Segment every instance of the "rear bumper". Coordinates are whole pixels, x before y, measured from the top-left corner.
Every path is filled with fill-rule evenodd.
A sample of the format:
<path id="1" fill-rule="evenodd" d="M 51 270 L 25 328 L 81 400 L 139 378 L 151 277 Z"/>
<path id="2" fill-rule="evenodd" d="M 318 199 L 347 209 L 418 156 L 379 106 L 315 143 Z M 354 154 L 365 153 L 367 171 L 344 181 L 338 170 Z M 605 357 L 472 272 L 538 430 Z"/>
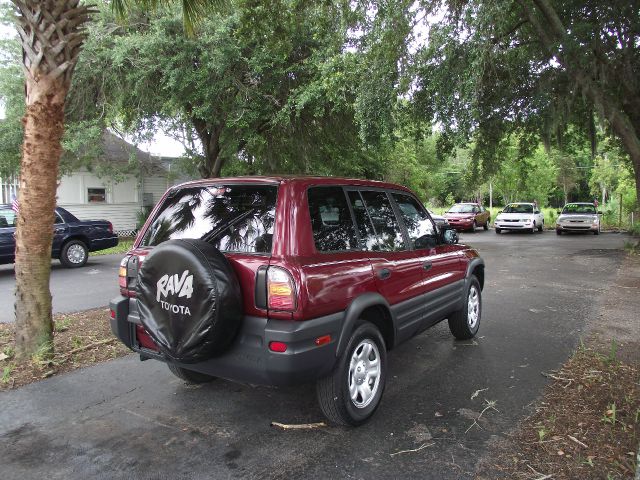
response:
<path id="1" fill-rule="evenodd" d="M 231 347 L 221 355 L 203 362 L 192 364 L 176 364 L 192 370 L 235 381 L 266 385 L 289 385 L 310 382 L 329 374 L 335 365 L 337 344 L 343 317 L 342 313 L 301 322 L 275 320 L 258 317 L 245 316 L 240 331 Z M 141 347 L 138 343 L 135 332 L 137 317 L 128 315 L 130 298 L 119 296 L 111 301 L 110 306 L 116 317 L 111 319 L 111 329 L 115 336 L 131 349 L 140 353 L 142 357 L 152 358 L 169 363 L 163 354 Z M 272 340 L 287 343 L 287 352 L 277 353 L 269 350 L 268 345 Z M 331 342 L 321 346 L 315 345 L 315 339 L 325 335 L 331 335 Z"/>
<path id="2" fill-rule="evenodd" d="M 95 239 L 90 240 L 90 248 L 89 246 L 91 252 L 105 249 L 117 246 L 118 244 L 118 236 L 114 234 L 113 236 Z"/>

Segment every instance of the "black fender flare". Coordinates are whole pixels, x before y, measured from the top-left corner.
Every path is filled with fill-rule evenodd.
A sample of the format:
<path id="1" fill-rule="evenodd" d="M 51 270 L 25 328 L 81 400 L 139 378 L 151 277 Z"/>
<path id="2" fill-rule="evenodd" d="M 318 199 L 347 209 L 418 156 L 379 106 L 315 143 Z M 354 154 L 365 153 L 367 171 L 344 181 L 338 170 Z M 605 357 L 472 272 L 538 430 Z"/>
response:
<path id="1" fill-rule="evenodd" d="M 374 306 L 380 306 L 386 309 L 391 316 L 393 325 L 394 335 L 395 338 L 395 321 L 391 310 L 389 304 L 383 296 L 378 293 L 371 292 L 367 292 L 354 299 L 349 305 L 345 311 L 341 330 L 336 349 L 336 357 L 340 357 L 344 352 L 356 322 L 360 317 L 363 311 L 368 308 Z M 388 345 L 389 349 L 393 345 Z"/>
<path id="2" fill-rule="evenodd" d="M 480 257 L 476 257 L 471 260 L 467 266 L 465 274 L 465 284 L 468 284 L 469 279 L 471 276 L 473 271 L 478 267 L 484 268 L 485 264 L 484 260 Z M 484 279 L 479 279 L 481 285 L 482 290 L 484 286 Z"/>

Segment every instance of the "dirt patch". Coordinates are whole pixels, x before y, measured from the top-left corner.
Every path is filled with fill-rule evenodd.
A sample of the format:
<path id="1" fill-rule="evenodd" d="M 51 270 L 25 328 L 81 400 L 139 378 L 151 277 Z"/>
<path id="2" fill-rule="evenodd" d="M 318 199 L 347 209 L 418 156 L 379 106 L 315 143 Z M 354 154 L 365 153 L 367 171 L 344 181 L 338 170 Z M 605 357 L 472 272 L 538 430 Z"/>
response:
<path id="1" fill-rule="evenodd" d="M 592 479 L 633 477 L 640 436 L 640 369 L 638 365 L 625 364 L 613 358 L 613 350 L 608 356 L 591 349 L 581 348 L 559 371 L 547 373 L 555 381 L 548 386 L 542 399 L 537 405 L 533 414 L 522 422 L 518 430 L 509 441 L 496 446 L 494 454 L 479 467 L 478 478 L 515 478 Z"/>
<path id="2" fill-rule="evenodd" d="M 44 361 L 36 356 L 30 360 L 19 361 L 15 358 L 14 341 L 15 328 L 13 324 L 0 324 L 0 391 L 13 389 L 51 376 L 109 360 L 128 354 L 130 350 L 116 340 L 110 330 L 109 321 L 109 309 L 100 308 L 71 314 L 63 314 L 54 316 L 54 345 L 55 355 L 52 361 Z"/>
<path id="3" fill-rule="evenodd" d="M 558 371 L 543 373 L 553 381 L 532 408 L 533 413 L 522 421 L 514 432 L 506 434 L 506 438 L 496 438 L 488 454 L 477 467 L 476 476 L 481 479 L 507 478 L 514 479 L 604 479 L 633 478 L 636 468 L 638 448 L 640 443 L 640 339 L 640 322 L 636 321 L 640 305 L 640 257 L 629 255 L 622 264 L 614 286 L 604 294 L 595 317 L 588 323 L 589 338 Z"/>

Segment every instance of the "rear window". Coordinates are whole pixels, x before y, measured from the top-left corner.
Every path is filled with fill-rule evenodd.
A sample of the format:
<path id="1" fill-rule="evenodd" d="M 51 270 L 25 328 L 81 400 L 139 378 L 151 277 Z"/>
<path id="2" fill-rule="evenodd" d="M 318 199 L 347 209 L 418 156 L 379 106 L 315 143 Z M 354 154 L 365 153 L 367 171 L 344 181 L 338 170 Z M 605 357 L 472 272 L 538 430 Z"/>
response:
<path id="1" fill-rule="evenodd" d="M 154 246 L 171 239 L 202 239 L 224 252 L 271 253 L 277 191 L 277 186 L 249 185 L 211 185 L 180 189 L 165 199 L 160 211 L 156 215 L 141 242 L 141 246 Z"/>

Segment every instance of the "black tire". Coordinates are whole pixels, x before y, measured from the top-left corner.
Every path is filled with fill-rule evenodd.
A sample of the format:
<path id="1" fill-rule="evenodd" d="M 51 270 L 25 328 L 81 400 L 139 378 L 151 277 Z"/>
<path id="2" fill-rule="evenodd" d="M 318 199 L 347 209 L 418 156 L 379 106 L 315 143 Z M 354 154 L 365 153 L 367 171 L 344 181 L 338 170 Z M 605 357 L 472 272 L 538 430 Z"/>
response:
<path id="1" fill-rule="evenodd" d="M 532 228 L 531 228 L 529 233 L 534 234 L 537 228 L 535 221 L 534 220 L 533 224 Z"/>
<path id="2" fill-rule="evenodd" d="M 173 364 L 167 364 L 168 368 L 174 375 L 182 380 L 187 383 L 192 384 L 198 384 L 209 383 L 217 378 L 203 373 L 202 373 L 180 367 Z"/>
<path id="3" fill-rule="evenodd" d="M 59 259 L 62 265 L 68 268 L 78 268 L 83 266 L 87 263 L 89 255 L 88 249 L 85 243 L 79 240 L 71 240 L 63 245 Z"/>
<path id="4" fill-rule="evenodd" d="M 359 426 L 365 423 L 372 417 L 379 405 L 383 394 L 386 380 L 386 346 L 383 338 L 376 326 L 368 322 L 360 321 L 353 332 L 344 351 L 330 375 L 317 381 L 316 386 L 317 397 L 320 407 L 324 414 L 331 422 L 341 425 Z M 376 345 L 377 353 L 372 348 L 367 360 L 371 361 L 371 354 L 378 355 L 379 376 L 376 384 L 374 379 L 372 398 L 367 402 L 361 402 L 363 406 L 357 406 L 357 398 L 364 399 L 358 389 L 356 400 L 352 400 L 349 386 L 351 381 L 354 386 L 358 384 L 355 372 L 350 373 L 351 360 L 353 356 L 357 356 L 358 352 L 362 353 L 363 343 L 368 343 Z M 360 367 L 360 362 L 356 362 L 353 368 Z M 366 374 L 367 365 L 362 365 Z M 360 379 L 361 383 L 366 379 Z"/>
<path id="5" fill-rule="evenodd" d="M 599 235 L 600 231 L 599 232 L 599 227 L 597 231 L 596 229 L 593 233 L 595 234 L 593 235 Z"/>
<path id="6" fill-rule="evenodd" d="M 496 234 L 500 234 L 501 233 L 501 229 L 497 227 L 495 227 L 495 232 Z"/>
<path id="7" fill-rule="evenodd" d="M 473 274 L 469 279 L 463 308 L 455 312 L 449 317 L 448 322 L 451 333 L 459 340 L 466 340 L 474 337 L 478 331 L 481 319 L 482 303 L 480 283 Z M 471 298 L 474 292 L 477 299 L 475 319 L 469 315 L 469 307 L 471 303 Z"/>
<path id="8" fill-rule="evenodd" d="M 202 240 L 181 239 L 166 241 L 155 247 L 142 264 L 138 273 L 138 279 L 136 300 L 141 323 L 166 357 L 177 363 L 186 364 L 202 362 L 225 352 L 234 340 L 242 322 L 242 296 L 237 276 L 226 257 L 212 245 Z"/>
<path id="9" fill-rule="evenodd" d="M 483 228 L 486 232 L 489 228 L 489 220 L 488 220 L 484 223 Z"/>
<path id="10" fill-rule="evenodd" d="M 562 235 L 562 231 L 560 229 L 556 229 L 556 234 L 558 235 Z"/>
<path id="11" fill-rule="evenodd" d="M 541 225 L 538 227 L 538 231 L 541 232 L 543 232 L 544 224 L 544 220 Z"/>

